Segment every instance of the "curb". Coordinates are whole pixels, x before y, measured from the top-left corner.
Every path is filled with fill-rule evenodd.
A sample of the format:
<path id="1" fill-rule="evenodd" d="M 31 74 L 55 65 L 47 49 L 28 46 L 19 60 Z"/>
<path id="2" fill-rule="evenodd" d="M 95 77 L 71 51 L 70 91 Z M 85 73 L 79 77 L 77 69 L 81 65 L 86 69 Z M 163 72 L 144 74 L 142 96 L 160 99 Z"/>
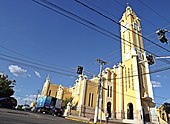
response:
<path id="1" fill-rule="evenodd" d="M 85 118 L 84 119 L 80 117 L 74 116 L 67 116 L 64 118 L 71 120 L 82 122 L 89 124 L 93 124 L 94 123 Z"/>

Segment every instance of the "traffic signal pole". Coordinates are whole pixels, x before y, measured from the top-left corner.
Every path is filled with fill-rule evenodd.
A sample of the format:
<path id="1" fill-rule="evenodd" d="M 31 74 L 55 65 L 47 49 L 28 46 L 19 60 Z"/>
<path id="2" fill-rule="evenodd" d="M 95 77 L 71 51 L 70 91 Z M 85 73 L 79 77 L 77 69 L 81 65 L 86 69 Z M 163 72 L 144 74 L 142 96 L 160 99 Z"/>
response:
<path id="1" fill-rule="evenodd" d="M 170 59 L 170 56 L 163 56 L 161 57 L 155 57 L 155 59 Z"/>
<path id="2" fill-rule="evenodd" d="M 103 88 L 101 84 L 102 82 L 102 71 L 103 65 L 104 65 L 107 63 L 100 59 L 96 59 L 98 60 L 96 61 L 100 63 L 100 71 L 99 75 L 98 88 L 98 96 L 96 102 L 95 112 L 94 119 L 94 124 L 96 124 L 98 120 L 99 107 L 99 103 L 100 101 L 100 106 L 101 108 L 99 109 L 102 109 L 102 88 Z"/>

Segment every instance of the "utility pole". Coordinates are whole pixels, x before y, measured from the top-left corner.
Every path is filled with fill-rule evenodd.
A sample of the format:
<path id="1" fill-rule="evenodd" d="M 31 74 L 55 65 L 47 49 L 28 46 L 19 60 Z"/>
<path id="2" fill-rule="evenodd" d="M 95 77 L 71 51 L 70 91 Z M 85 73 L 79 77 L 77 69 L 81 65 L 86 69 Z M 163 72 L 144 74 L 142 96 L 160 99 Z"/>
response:
<path id="1" fill-rule="evenodd" d="M 102 89 L 101 85 L 102 81 L 102 71 L 103 65 L 104 65 L 107 63 L 100 59 L 96 59 L 98 60 L 96 61 L 100 63 L 100 71 L 99 75 L 98 88 L 98 96 L 96 102 L 95 112 L 94 119 L 94 123 L 96 124 L 98 120 L 99 104 L 99 99 L 100 101 L 100 106 L 101 108 L 99 109 L 102 109 Z"/>
<path id="2" fill-rule="evenodd" d="M 40 94 L 40 90 L 37 90 L 36 99 L 35 98 L 36 101 L 34 102 L 37 102 L 38 96 Z"/>

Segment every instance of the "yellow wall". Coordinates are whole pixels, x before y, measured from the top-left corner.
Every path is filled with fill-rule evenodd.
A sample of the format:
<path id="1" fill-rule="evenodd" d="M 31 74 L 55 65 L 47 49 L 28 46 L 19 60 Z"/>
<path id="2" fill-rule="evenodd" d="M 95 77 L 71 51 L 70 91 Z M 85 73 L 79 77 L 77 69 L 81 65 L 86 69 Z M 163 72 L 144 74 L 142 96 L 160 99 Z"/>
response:
<path id="1" fill-rule="evenodd" d="M 58 90 L 60 85 L 56 84 L 53 84 L 48 81 L 50 81 L 48 78 L 44 84 L 41 95 L 44 96 L 50 96 L 56 98 L 57 96 Z M 72 95 L 72 93 L 69 88 L 60 86 L 63 88 L 63 94 L 59 94 L 61 95 L 63 95 L 59 97 L 63 99 L 70 98 Z"/>
<path id="2" fill-rule="evenodd" d="M 72 96 L 72 92 L 70 92 L 69 88 L 65 87 L 64 88 L 64 92 L 62 100 L 63 98 L 63 100 L 67 98 L 71 98 Z"/>
<path id="3" fill-rule="evenodd" d="M 85 100 L 85 106 L 92 107 L 94 108 L 96 104 L 97 94 L 98 84 L 97 83 L 92 81 L 88 81 L 86 85 L 86 89 L 87 87 L 86 92 L 86 93 L 85 97 L 86 95 Z M 93 95 L 93 99 L 92 97 Z"/>
<path id="4" fill-rule="evenodd" d="M 55 97 L 56 99 L 57 90 L 58 92 L 59 85 L 54 84 L 50 84 L 48 91 L 48 94 L 46 94 L 52 97 Z M 50 92 L 51 90 L 51 94 Z"/>

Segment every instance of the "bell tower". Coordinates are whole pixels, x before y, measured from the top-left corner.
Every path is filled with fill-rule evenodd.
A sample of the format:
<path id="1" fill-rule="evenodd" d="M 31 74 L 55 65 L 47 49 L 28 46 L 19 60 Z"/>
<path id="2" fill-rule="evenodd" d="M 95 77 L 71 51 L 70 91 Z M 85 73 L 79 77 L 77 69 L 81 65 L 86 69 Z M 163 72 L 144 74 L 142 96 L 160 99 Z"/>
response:
<path id="1" fill-rule="evenodd" d="M 47 96 L 48 94 L 48 92 L 50 84 L 50 78 L 48 74 L 48 77 L 47 77 L 42 90 L 41 96 Z"/>
<path id="2" fill-rule="evenodd" d="M 123 89 L 124 95 L 123 99 L 124 107 L 124 111 L 128 114 L 124 117 L 128 119 L 140 120 L 142 115 L 149 120 L 143 120 L 150 122 L 149 115 L 150 117 L 149 108 L 156 106 L 155 105 L 153 101 L 153 94 L 152 85 L 150 81 L 150 78 L 149 71 L 148 63 L 146 58 L 146 54 L 144 50 L 144 47 L 142 37 L 141 29 L 140 20 L 134 12 L 130 6 L 127 6 L 125 11 L 120 21 L 121 42 L 122 52 L 122 56 L 123 76 Z M 150 101 L 150 103 L 147 102 Z"/>
<path id="3" fill-rule="evenodd" d="M 141 35 L 142 37 L 141 31 L 140 20 L 137 16 L 133 11 L 131 7 L 127 6 L 125 13 L 123 15 L 121 21 L 120 19 L 121 28 L 120 32 L 121 30 L 122 46 L 122 62 L 124 62 L 128 60 L 129 60 L 132 55 L 134 51 L 138 51 L 142 53 L 144 52 L 143 50 L 144 48 L 142 39 Z"/>

